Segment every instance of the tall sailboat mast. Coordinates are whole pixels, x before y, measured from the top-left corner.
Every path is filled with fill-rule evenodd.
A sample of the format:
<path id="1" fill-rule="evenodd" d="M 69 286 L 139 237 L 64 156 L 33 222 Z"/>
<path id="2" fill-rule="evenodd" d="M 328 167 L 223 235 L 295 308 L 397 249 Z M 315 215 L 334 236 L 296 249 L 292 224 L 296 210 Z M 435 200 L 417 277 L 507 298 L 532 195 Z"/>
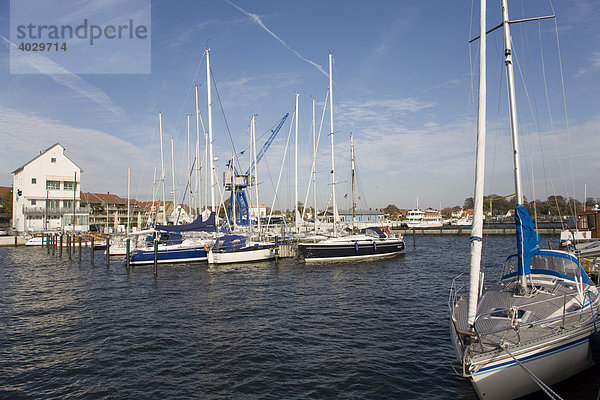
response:
<path id="1" fill-rule="evenodd" d="M 352 234 L 356 233 L 356 227 L 355 223 L 356 217 L 356 212 L 355 189 L 355 161 L 354 150 L 353 135 L 354 134 L 350 133 L 351 155 L 351 169 L 352 191 Z"/>
<path id="2" fill-rule="evenodd" d="M 173 208 L 173 212 L 175 212 L 176 206 L 176 194 L 175 177 L 174 156 L 174 139 L 175 138 L 171 137 L 171 160 L 172 182 L 172 190 Z M 177 224 L 178 220 L 173 223 Z"/>
<path id="3" fill-rule="evenodd" d="M 255 190 L 255 195 L 257 207 L 257 227 L 259 238 L 260 240 L 261 228 L 261 218 L 260 211 L 259 194 L 258 185 L 257 164 L 256 141 L 256 128 L 255 115 L 252 115 L 252 124 L 251 128 L 253 161 L 254 165 Z"/>
<path id="4" fill-rule="evenodd" d="M 312 178 L 313 188 L 313 201 L 314 211 L 313 215 L 314 223 L 314 230 L 315 236 L 317 231 L 317 215 L 316 192 L 316 165 L 315 161 L 316 157 L 316 135 L 315 114 L 315 110 L 316 100 L 313 96 L 312 103 L 312 122 L 313 144 L 313 174 Z"/>
<path id="5" fill-rule="evenodd" d="M 470 263 L 470 276 L 468 306 L 468 324 L 473 328 L 476 315 L 479 291 L 480 269 L 482 249 L 483 221 L 484 178 L 486 134 L 486 101 L 487 97 L 486 72 L 486 0 L 480 0 L 480 29 L 479 48 L 480 52 L 479 63 L 479 91 L 477 133 L 476 168 L 475 175 L 474 208 L 473 220 L 471 232 L 470 252 L 471 256 Z"/>
<path id="6" fill-rule="evenodd" d="M 517 205 L 523 205 L 522 187 L 520 169 L 520 159 L 516 103 L 515 90 L 514 75 L 512 57 L 512 50 L 510 28 L 507 0 L 502 0 L 502 11 L 504 34 L 505 58 L 505 62 L 507 74 L 510 118 L 511 126 L 511 133 L 513 148 L 514 177 L 515 181 L 515 189 Z"/>
<path id="7" fill-rule="evenodd" d="M 199 215 L 202 211 L 201 188 L 201 184 L 200 149 L 199 150 L 200 143 L 200 125 L 199 121 L 200 117 L 199 115 L 198 96 L 198 85 L 195 85 L 195 100 L 196 122 L 196 145 L 195 150 L 196 164 L 196 197 L 196 205 Z"/>
<path id="8" fill-rule="evenodd" d="M 207 83 L 208 116 L 208 133 L 209 169 L 208 173 L 210 174 L 211 198 L 211 211 L 215 211 L 215 205 L 214 170 L 213 145 L 213 137 L 212 114 L 211 77 L 209 54 L 210 50 L 207 47 L 206 52 Z"/>
<path id="9" fill-rule="evenodd" d="M 301 218 L 299 210 L 298 201 L 298 105 L 299 95 L 297 92 L 295 95 L 295 167 L 294 190 L 295 195 L 294 197 L 295 205 L 294 203 L 295 217 L 295 228 L 296 232 L 299 232 L 301 222 Z"/>
<path id="10" fill-rule="evenodd" d="M 161 164 L 161 171 L 162 191 L 163 213 L 163 223 L 165 224 L 167 223 L 166 218 L 166 208 L 165 185 L 165 173 L 164 166 L 163 143 L 162 120 L 161 112 L 159 112 L 159 130 L 160 142 Z"/>
<path id="11" fill-rule="evenodd" d="M 333 235 L 337 237 L 337 228 L 336 221 L 337 223 L 338 213 L 336 199 L 336 184 L 335 173 L 334 150 L 334 132 L 333 109 L 333 86 L 332 73 L 333 55 L 329 52 L 329 74 L 330 116 L 330 131 L 331 153 L 331 165 L 332 187 L 333 218 Z"/>

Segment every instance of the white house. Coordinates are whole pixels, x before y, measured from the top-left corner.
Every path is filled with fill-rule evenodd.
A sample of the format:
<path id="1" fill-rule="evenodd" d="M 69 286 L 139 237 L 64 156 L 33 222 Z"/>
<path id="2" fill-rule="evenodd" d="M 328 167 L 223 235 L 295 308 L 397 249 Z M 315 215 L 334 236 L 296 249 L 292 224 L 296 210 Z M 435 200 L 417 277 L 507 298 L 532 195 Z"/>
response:
<path id="1" fill-rule="evenodd" d="M 65 148 L 57 143 L 42 152 L 37 156 L 13 172 L 13 227 L 18 233 L 29 232 L 54 231 L 87 231 L 89 227 L 89 208 L 80 208 L 80 179 L 82 170 L 64 154 Z M 73 227 L 73 218 L 75 223 Z"/>

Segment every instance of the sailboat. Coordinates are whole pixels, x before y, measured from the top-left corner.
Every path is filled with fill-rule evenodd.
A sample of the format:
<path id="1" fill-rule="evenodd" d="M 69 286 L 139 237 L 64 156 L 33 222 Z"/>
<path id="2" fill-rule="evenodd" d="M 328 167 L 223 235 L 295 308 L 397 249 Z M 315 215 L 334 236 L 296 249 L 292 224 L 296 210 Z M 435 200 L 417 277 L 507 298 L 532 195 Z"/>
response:
<path id="1" fill-rule="evenodd" d="M 256 183 L 254 187 L 256 198 L 257 209 L 256 218 L 257 223 L 256 227 L 258 234 L 258 241 L 250 240 L 246 235 L 232 234 L 227 234 L 217 238 L 207 255 L 208 264 L 222 264 L 231 263 L 250 262 L 273 259 L 277 256 L 275 243 L 260 240 L 261 222 L 259 207 L 258 183 L 257 170 L 256 135 L 256 126 L 255 115 L 253 115 L 251 121 L 251 131 L 252 153 L 254 169 L 254 179 Z M 235 194 L 235 169 L 232 167 L 232 186 Z M 235 214 L 231 220 L 231 224 L 235 226 Z M 234 214 L 235 212 L 235 204 L 232 208 Z M 233 156 L 232 161 L 236 158 Z M 231 198 L 235 199 L 235 195 Z"/>
<path id="2" fill-rule="evenodd" d="M 480 271 L 483 221 L 483 192 L 485 156 L 486 38 L 485 16 L 486 0 L 481 0 L 480 74 L 474 215 L 471 238 L 471 263 L 467 296 L 460 294 L 457 277 L 453 282 L 449 297 L 450 319 L 450 333 L 463 376 L 469 379 L 481 399 L 501 399 L 521 397 L 541 389 L 557 398 L 549 386 L 576 374 L 593 365 L 590 341 L 596 331 L 600 301 L 598 291 L 573 254 L 561 251 L 540 249 L 540 236 L 535 231 L 533 222 L 523 203 L 520 172 L 520 160 L 511 42 L 507 4 L 507 0 L 502 0 L 504 40 L 513 149 L 513 160 L 517 205 L 515 213 L 517 252 L 507 258 L 499 281 L 484 289 L 483 275 Z"/>
<path id="3" fill-rule="evenodd" d="M 157 251 L 156 255 L 157 263 L 161 264 L 166 263 L 180 263 L 206 261 L 210 243 L 210 239 L 205 239 L 192 237 L 188 238 L 184 238 L 181 233 L 184 232 L 214 232 L 216 228 L 215 221 L 215 213 L 211 212 L 209 216 L 203 220 L 201 213 L 191 224 L 173 225 L 156 225 L 155 229 L 138 232 L 138 234 L 149 234 L 146 238 L 146 247 L 136 248 L 131 251 L 130 262 L 133 265 L 153 264 L 155 258 L 154 247 L 154 241 L 158 241 Z"/>
<path id="4" fill-rule="evenodd" d="M 339 261 L 381 257 L 397 255 L 404 250 L 404 241 L 400 238 L 391 236 L 385 231 L 379 227 L 373 227 L 357 230 L 355 224 L 356 219 L 354 149 L 353 137 L 351 133 L 350 139 L 351 147 L 352 182 L 352 234 L 347 236 L 335 237 L 314 243 L 300 243 L 298 247 L 304 262 Z"/>

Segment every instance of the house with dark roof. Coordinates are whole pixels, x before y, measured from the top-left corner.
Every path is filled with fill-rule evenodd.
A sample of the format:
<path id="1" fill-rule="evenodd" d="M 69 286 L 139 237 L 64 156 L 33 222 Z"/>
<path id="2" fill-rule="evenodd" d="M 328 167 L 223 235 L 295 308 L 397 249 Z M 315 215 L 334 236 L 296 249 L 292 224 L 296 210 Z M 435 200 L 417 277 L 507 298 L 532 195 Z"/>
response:
<path id="1" fill-rule="evenodd" d="M 65 148 L 57 143 L 42 151 L 38 155 L 12 172 L 13 176 L 13 229 L 20 233 L 26 232 L 57 231 L 87 231 L 89 227 L 89 209 L 81 206 L 80 189 L 80 181 L 83 170 L 65 155 Z"/>

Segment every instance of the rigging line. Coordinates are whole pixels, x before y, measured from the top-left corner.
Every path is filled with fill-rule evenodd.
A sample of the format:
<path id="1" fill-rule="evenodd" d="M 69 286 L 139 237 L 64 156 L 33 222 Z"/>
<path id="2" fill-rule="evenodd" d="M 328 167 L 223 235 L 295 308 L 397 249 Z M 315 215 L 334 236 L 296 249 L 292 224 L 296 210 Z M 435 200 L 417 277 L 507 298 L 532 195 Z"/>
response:
<path id="1" fill-rule="evenodd" d="M 146 156 L 144 162 L 144 167 L 142 170 L 142 176 L 138 184 L 137 192 L 136 190 L 137 195 L 136 197 L 141 195 L 141 186 L 142 186 L 145 175 L 145 171 L 148 164 L 148 160 L 150 156 L 150 149 L 154 143 L 154 140 L 158 131 L 158 123 L 159 122 L 155 121 L 154 130 L 150 141 L 147 147 L 146 148 Z"/>
<path id="2" fill-rule="evenodd" d="M 556 18 L 554 19 L 555 25 L 555 31 L 558 55 L 559 67 L 561 79 L 561 84 L 563 99 L 563 103 L 565 118 L 565 122 L 567 134 L 570 166 L 573 198 L 575 197 L 575 182 L 574 175 L 572 149 L 572 145 L 570 129 L 567 109 L 564 76 L 560 46 L 557 23 Z M 576 209 L 575 205 L 573 207 L 575 220 L 577 220 L 577 216 Z M 554 8 L 552 4 L 551 0 L 549 2 L 554 13 Z M 575 204 L 575 199 L 574 199 L 572 204 Z M 584 201 L 585 204 L 585 198 Z"/>
<path id="3" fill-rule="evenodd" d="M 194 85 L 189 86 L 178 116 L 175 122 L 174 127 L 178 127 L 181 121 L 184 114 L 185 104 L 189 103 L 188 102 L 191 97 L 192 88 L 193 90 Z M 205 56 L 205 52 L 203 50 L 201 59 L 198 64 L 198 66 L 192 80 L 192 82 L 196 81 L 197 77 L 199 76 L 199 72 L 202 65 L 202 61 L 203 61 Z M 199 88 L 202 85 L 198 84 Z M 180 130 L 176 128 L 175 131 Z M 183 130 L 186 128 L 182 128 Z M 181 132 L 180 135 L 181 137 Z"/>
<path id="4" fill-rule="evenodd" d="M 562 398 L 540 379 L 536 376 L 508 350 L 508 346 L 504 345 L 500 347 L 502 347 L 510 357 L 514 359 L 517 364 L 523 368 L 523 369 L 532 379 L 544 392 L 545 394 L 553 400 L 562 400 Z"/>
<path id="5" fill-rule="evenodd" d="M 322 115 L 321 119 L 318 133 L 316 134 L 316 138 L 315 151 L 313 155 L 311 170 L 310 174 L 310 178 L 308 182 L 304 205 L 308 204 L 308 197 L 310 193 L 310 189 L 312 182 L 313 174 L 316 174 L 316 159 L 318 151 L 322 130 L 324 118 L 327 107 L 327 102 L 329 94 L 329 87 L 326 91 L 326 93 Z M 304 207 L 302 217 L 304 220 L 304 216 L 306 207 Z M 315 214 L 316 212 L 316 205 L 312 205 L 315 207 Z"/>
<path id="6" fill-rule="evenodd" d="M 540 45 L 540 56 L 541 60 L 542 76 L 544 84 L 545 94 L 546 103 L 548 111 L 548 116 L 550 123 L 550 127 L 551 133 L 555 133 L 555 127 L 550 105 L 549 94 L 547 84 L 547 78 L 546 74 L 544 56 L 542 40 L 541 31 L 541 25 L 538 20 L 538 34 Z M 544 165 L 544 169 L 546 188 L 546 192 L 549 193 L 548 186 L 548 181 L 550 181 L 553 193 L 556 193 L 553 180 L 551 179 L 551 175 L 549 172 L 545 157 L 543 155 Z M 542 156 L 544 151 L 542 145 L 541 134 L 539 138 L 540 142 L 540 146 L 542 150 Z M 563 222 L 561 218 L 561 225 L 563 225 Z M 562 170 L 561 173 L 562 176 Z"/>
<path id="7" fill-rule="evenodd" d="M 293 125 L 291 122 L 290 126 L 282 160 L 278 178 L 277 184 L 274 188 L 274 195 L 272 203 L 271 210 L 269 217 L 269 220 L 271 220 L 273 214 L 273 210 L 276 202 L 281 210 L 282 215 L 283 213 L 283 207 L 281 207 L 281 203 L 278 194 L 279 187 L 284 167 L 291 136 Z M 273 183 L 272 178 L 271 181 Z M 294 117 L 294 115 L 291 116 Z"/>
<path id="8" fill-rule="evenodd" d="M 212 83 L 214 87 L 221 110 L 226 128 L 226 129 L 234 154 L 236 154 L 236 158 L 235 162 L 239 165 L 237 158 L 237 153 L 230 130 L 224 110 L 223 106 L 218 89 L 216 85 L 216 81 L 214 76 L 214 72 L 212 70 L 212 66 L 210 69 L 210 74 L 212 79 Z M 214 138 L 213 136 L 213 140 L 214 142 Z"/>

